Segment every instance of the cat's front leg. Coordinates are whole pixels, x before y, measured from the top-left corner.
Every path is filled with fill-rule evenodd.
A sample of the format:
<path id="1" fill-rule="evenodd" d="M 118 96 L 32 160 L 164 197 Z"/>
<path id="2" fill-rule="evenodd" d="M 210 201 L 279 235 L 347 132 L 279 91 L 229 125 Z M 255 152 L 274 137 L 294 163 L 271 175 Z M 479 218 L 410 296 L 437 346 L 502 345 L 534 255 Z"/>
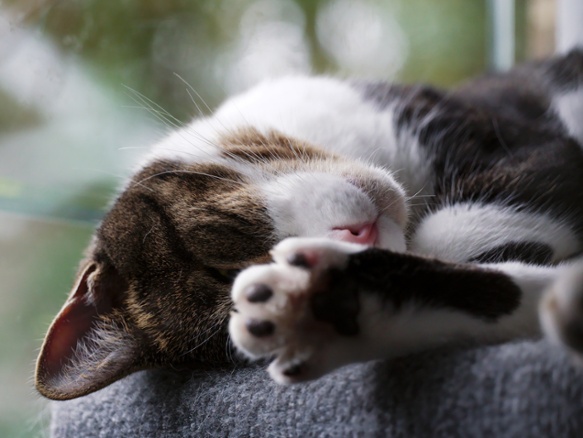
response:
<path id="1" fill-rule="evenodd" d="M 292 383 L 316 378 L 344 364 L 363 359 L 359 322 L 360 304 L 358 290 L 352 282 L 342 274 L 347 265 L 349 256 L 365 249 L 363 246 L 326 239 L 286 239 L 272 250 L 275 263 L 255 266 L 246 270 L 238 276 L 233 287 L 232 297 L 235 305 L 229 327 L 231 337 L 238 349 L 251 358 L 276 357 L 269 368 L 270 375 L 279 383 Z"/>
<path id="2" fill-rule="evenodd" d="M 512 263 L 482 265 L 449 263 L 410 254 L 398 253 L 323 239 L 294 238 L 283 241 L 273 251 L 275 263 L 252 267 L 242 272 L 235 282 L 232 293 L 235 309 L 230 322 L 230 334 L 237 348 L 251 358 L 275 358 L 268 371 L 277 382 L 290 383 L 313 379 L 348 363 L 391 357 L 439 345 L 463 342 L 493 342 L 534 335 L 539 332 L 538 309 L 540 298 L 550 286 L 562 288 L 560 281 L 565 272 L 561 268 Z M 565 330 L 561 330 L 559 336 L 563 339 Z M 556 326 L 556 319 L 550 322 Z"/>
<path id="3" fill-rule="evenodd" d="M 521 301 L 532 304 L 531 300 L 521 300 L 521 289 L 503 273 L 471 266 L 445 263 L 441 261 L 324 239 L 293 238 L 283 241 L 273 249 L 274 263 L 250 267 L 239 275 L 234 284 L 232 295 L 235 307 L 229 326 L 231 338 L 238 349 L 252 359 L 275 357 L 268 371 L 279 383 L 291 383 L 316 378 L 345 364 L 394 356 L 440 344 L 461 340 L 508 339 L 537 325 L 536 302 L 527 309 L 521 309 Z"/>

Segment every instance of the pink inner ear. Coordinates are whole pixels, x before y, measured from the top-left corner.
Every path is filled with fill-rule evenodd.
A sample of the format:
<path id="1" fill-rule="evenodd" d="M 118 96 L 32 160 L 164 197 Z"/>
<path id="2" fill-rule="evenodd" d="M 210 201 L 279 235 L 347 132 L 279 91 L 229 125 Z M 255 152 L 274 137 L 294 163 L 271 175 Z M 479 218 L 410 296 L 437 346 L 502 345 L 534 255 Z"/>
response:
<path id="1" fill-rule="evenodd" d="M 90 265 L 83 274 L 74 293 L 70 298 L 53 323 L 45 340 L 39 363 L 39 374 L 43 375 L 43 380 L 50 379 L 59 375 L 63 367 L 73 356 L 77 343 L 86 336 L 97 318 L 98 314 L 96 306 L 85 299 L 88 292 L 88 278 L 96 269 L 95 265 Z"/>
<path id="2" fill-rule="evenodd" d="M 114 307 L 121 305 L 127 284 L 112 266 L 91 262 L 83 271 L 69 298 L 50 327 L 38 359 L 36 373 L 36 386 L 40 393 L 49 398 L 60 400 L 66 400 L 90 393 L 122 377 L 136 367 L 135 345 L 132 338 L 121 328 L 112 322 Z M 101 331 L 94 333 L 100 321 L 108 326 Z M 86 347 L 80 357 L 76 357 L 81 343 Z M 115 342 L 123 337 L 124 342 Z M 107 331 L 107 336 L 102 335 Z"/>

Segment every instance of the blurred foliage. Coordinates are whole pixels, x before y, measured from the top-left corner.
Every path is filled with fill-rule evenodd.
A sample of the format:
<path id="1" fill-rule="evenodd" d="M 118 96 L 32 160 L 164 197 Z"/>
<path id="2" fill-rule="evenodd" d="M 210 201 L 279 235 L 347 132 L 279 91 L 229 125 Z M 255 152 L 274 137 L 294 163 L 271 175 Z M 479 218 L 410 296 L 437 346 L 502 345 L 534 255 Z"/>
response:
<path id="1" fill-rule="evenodd" d="M 201 56 L 197 69 L 189 72 L 188 81 L 196 86 L 213 73 L 210 61 L 211 54 L 220 52 L 229 41 L 232 30 L 237 28 L 238 20 L 246 5 L 244 1 L 203 0 L 199 1 L 177 0 L 128 0 L 104 2 L 100 0 L 31 1 L 13 0 L 13 5 L 26 12 L 25 22 L 38 27 L 48 35 L 53 35 L 56 43 L 67 52 L 79 55 L 100 72 L 103 79 L 117 87 L 121 84 L 127 84 L 167 109 L 178 118 L 185 119 L 192 116 L 192 104 L 182 87 L 176 89 L 177 81 L 173 74 L 172 59 L 176 56 Z M 174 53 L 175 43 L 180 38 L 187 40 L 196 39 L 197 43 L 190 53 Z M 204 90 L 205 97 L 216 103 L 219 97 L 215 93 Z"/>
<path id="2" fill-rule="evenodd" d="M 35 393 L 32 383 L 34 358 L 42 342 L 42 336 L 55 314 L 62 305 L 71 285 L 82 249 L 88 243 L 92 228 L 87 224 L 75 224 L 68 222 L 55 222 L 39 221 L 0 213 L 0 222 L 4 228 L 14 229 L 15 239 L 11 241 L 1 240 L 0 265 L 3 281 L 0 291 L 3 305 L 0 311 L 0 345 L 2 349 L 0 356 L 0 383 L 3 395 L 0 401 L 0 437 L 24 437 L 42 436 L 47 418 L 43 410 L 44 404 Z"/>
<path id="3" fill-rule="evenodd" d="M 126 84 L 144 94 L 183 121 L 193 116 L 193 106 L 183 84 L 173 74 L 179 72 L 213 107 L 225 97 L 221 66 L 216 60 L 235 45 L 240 36 L 240 20 L 244 12 L 253 2 L 249 0 L 168 0 L 126 0 L 106 2 L 99 0 L 11 0 L 7 2 L 24 14 L 24 22 L 37 27 L 52 38 L 66 52 L 80 56 L 95 68 L 112 87 L 120 88 L 120 84 Z M 486 69 L 488 37 L 487 5 L 485 1 L 450 0 L 440 1 L 414 0 L 394 0 L 390 2 L 369 2 L 389 7 L 403 31 L 409 47 L 407 60 L 396 79 L 408 82 L 429 82 L 443 86 L 449 86 Z M 296 0 L 305 17 L 305 31 L 314 72 L 334 72 L 340 68 L 321 48 L 315 30 L 318 12 L 328 1 Z M 524 14 L 526 0 L 518 0 L 517 5 L 517 58 L 522 59 L 524 51 Z M 191 41 L 190 47 L 184 48 L 180 41 Z M 179 71 L 186 65 L 193 65 L 186 71 Z"/>
<path id="4" fill-rule="evenodd" d="M 23 105 L 5 92 L 0 87 L 0 132 L 14 131 L 28 128 L 37 125 L 41 122 L 42 118 L 36 109 L 28 106 Z"/>
<path id="5" fill-rule="evenodd" d="M 117 181 L 110 179 L 104 179 L 85 187 L 81 190 L 77 187 L 49 187 L 26 186 L 19 182 L 0 179 L 0 212 L 11 212 L 39 218 L 65 220 L 76 222 L 80 221 L 89 224 L 98 222 L 110 201 L 112 194 L 116 188 Z"/>

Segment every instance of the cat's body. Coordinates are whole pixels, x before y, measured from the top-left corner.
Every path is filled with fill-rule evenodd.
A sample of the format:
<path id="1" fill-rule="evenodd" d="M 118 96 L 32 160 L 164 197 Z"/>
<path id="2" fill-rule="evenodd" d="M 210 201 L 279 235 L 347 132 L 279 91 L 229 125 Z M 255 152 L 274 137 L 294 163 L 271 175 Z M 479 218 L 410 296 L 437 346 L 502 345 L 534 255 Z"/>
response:
<path id="1" fill-rule="evenodd" d="M 87 394 L 139 368 L 227 363 L 231 354 L 226 328 L 233 301 L 236 307 L 229 328 L 236 347 L 251 357 L 277 357 L 270 369 L 277 381 L 290 382 L 313 378 L 346 363 L 391 356 L 437 344 L 467 340 L 505 340 L 538 332 L 538 305 L 544 293 L 543 318 L 548 333 L 574 348 L 581 347 L 581 311 L 577 306 L 583 277 L 575 262 L 557 266 L 582 252 L 583 240 L 583 53 L 575 50 L 568 56 L 513 71 L 509 74 L 478 79 L 448 94 L 425 87 L 403 87 L 379 83 L 338 81 L 326 78 L 288 78 L 269 82 L 226 102 L 216 113 L 175 132 L 157 146 L 115 202 L 97 232 L 71 296 L 48 333 L 37 368 L 37 387 L 46 396 L 61 399 Z M 277 263 L 251 267 L 238 276 L 230 299 L 231 279 L 240 269 L 269 261 L 269 248 L 289 237 L 316 238 L 284 240 L 273 253 Z"/>

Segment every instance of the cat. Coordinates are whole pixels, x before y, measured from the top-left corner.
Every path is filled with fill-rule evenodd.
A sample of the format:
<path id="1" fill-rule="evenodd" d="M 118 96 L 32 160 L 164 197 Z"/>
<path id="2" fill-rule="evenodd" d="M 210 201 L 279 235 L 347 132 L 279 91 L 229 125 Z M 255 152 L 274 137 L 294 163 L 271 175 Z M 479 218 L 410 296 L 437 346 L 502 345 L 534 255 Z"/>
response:
<path id="1" fill-rule="evenodd" d="M 313 379 L 348 363 L 395 356 L 443 344 L 501 341 L 537 335 L 541 330 L 573 352 L 583 352 L 583 263 L 577 260 L 583 247 L 583 51 L 576 49 L 566 55 L 518 67 L 508 73 L 484 75 L 447 92 L 427 86 L 316 77 L 289 77 L 268 81 L 226 101 L 212 116 L 201 118 L 174 132 L 155 146 L 119 194 L 96 230 L 67 301 L 50 326 L 37 362 L 36 387 L 44 397 L 62 400 L 87 395 L 137 370 L 160 367 L 219 367 L 246 358 L 274 358 L 268 370 L 277 382 L 290 383 Z"/>

